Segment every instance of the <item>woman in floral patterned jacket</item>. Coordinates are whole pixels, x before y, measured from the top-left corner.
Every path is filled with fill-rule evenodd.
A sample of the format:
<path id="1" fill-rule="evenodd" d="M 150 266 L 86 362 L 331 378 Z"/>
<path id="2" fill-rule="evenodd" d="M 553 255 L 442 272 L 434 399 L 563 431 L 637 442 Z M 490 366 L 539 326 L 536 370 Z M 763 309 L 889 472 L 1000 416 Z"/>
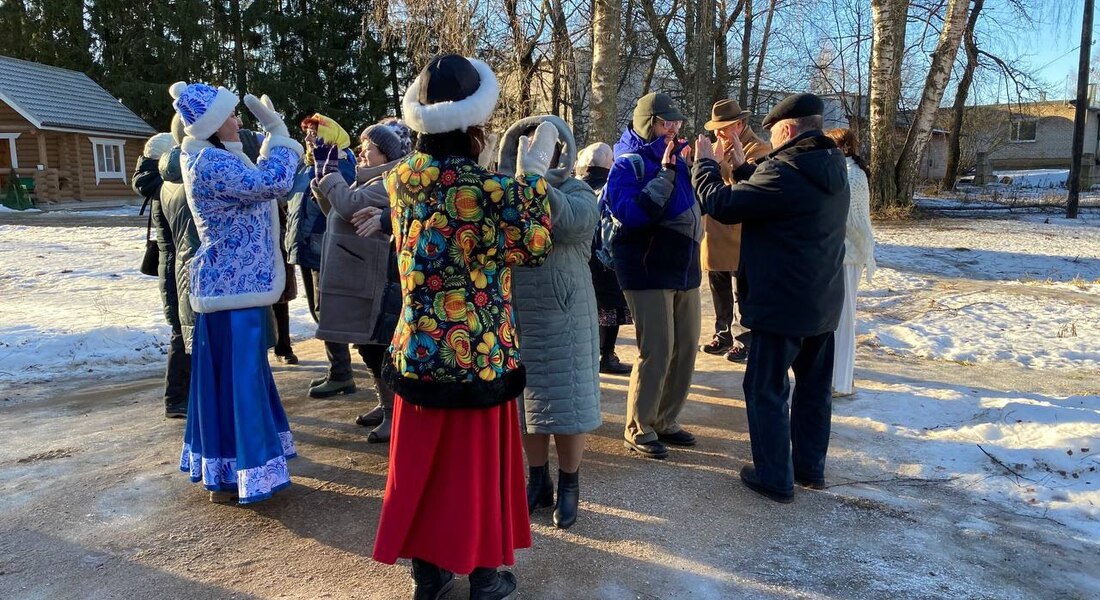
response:
<path id="1" fill-rule="evenodd" d="M 407 90 L 403 111 L 409 125 L 420 133 L 415 152 L 391 170 L 386 179 L 404 306 L 383 371 L 396 392 L 389 475 L 373 556 L 390 565 L 400 558 L 412 558 L 417 598 L 437 598 L 450 589 L 455 573 L 469 574 L 472 600 L 513 599 L 517 585 L 514 575 L 496 568 L 514 562 L 514 549 L 531 546 L 516 399 L 526 385 L 512 309 L 512 266 L 540 266 L 551 249 L 549 202 L 545 177 L 557 137 L 554 126 L 546 123 L 529 139 L 521 140 L 515 177 L 487 172 L 475 162 L 485 143 L 481 126 L 492 114 L 500 90 L 495 76 L 485 63 L 452 54 L 434 58 Z"/>
<path id="2" fill-rule="evenodd" d="M 242 504 L 263 500 L 290 483 L 286 460 L 297 454 L 267 359 L 268 307 L 282 296 L 286 276 L 279 244 L 278 200 L 289 192 L 303 148 L 289 137 L 288 129 L 265 96 L 263 101 L 247 95 L 244 102 L 268 132 L 255 165 L 243 151 L 235 109 L 239 99 L 228 89 L 180 82 L 171 87 L 175 108 L 184 123 L 187 136 L 181 144 L 183 184 L 201 243 L 191 262 L 190 303 L 197 315 L 193 331 L 190 397 L 180 467 L 195 482 L 202 482 L 213 502 L 228 502 L 237 497 Z"/>

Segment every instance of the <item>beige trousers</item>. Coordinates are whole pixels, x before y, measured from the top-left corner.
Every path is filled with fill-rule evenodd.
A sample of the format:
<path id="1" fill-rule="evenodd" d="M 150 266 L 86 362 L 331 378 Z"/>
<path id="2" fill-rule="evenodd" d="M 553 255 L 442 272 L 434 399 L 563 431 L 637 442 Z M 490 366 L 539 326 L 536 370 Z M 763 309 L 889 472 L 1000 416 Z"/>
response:
<path id="1" fill-rule="evenodd" d="M 681 428 L 676 420 L 689 394 L 701 329 L 700 291 L 696 288 L 688 291 L 668 290 L 624 290 L 625 297 L 634 319 L 639 357 L 632 370 L 627 399 L 625 438 L 639 444 L 656 440 L 659 434 L 677 433 Z"/>

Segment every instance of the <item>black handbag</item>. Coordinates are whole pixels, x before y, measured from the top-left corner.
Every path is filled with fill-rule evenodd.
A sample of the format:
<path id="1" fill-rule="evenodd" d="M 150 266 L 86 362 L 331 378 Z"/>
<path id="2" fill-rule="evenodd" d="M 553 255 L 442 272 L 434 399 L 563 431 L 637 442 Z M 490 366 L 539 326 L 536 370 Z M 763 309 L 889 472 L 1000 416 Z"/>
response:
<path id="1" fill-rule="evenodd" d="M 151 206 L 150 208 L 145 239 L 146 241 L 146 246 L 140 269 L 141 273 L 148 276 L 159 276 L 159 247 L 157 241 L 150 238 L 152 223 Z M 139 212 L 139 216 L 143 211 L 150 200 L 148 197 Z"/>

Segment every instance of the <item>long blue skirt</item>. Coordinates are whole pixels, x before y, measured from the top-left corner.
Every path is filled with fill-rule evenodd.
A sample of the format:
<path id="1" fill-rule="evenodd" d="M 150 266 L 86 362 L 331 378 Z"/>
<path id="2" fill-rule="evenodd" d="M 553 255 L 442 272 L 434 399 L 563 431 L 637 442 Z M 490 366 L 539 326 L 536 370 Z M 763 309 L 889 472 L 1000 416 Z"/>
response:
<path id="1" fill-rule="evenodd" d="M 290 483 L 287 459 L 296 457 L 296 449 L 267 358 L 266 333 L 270 327 L 266 308 L 259 307 L 197 314 L 193 336 L 192 370 L 189 403 L 180 467 L 181 471 L 189 473 L 192 482 L 201 482 L 207 490 L 236 492 L 241 504 L 264 500 Z"/>

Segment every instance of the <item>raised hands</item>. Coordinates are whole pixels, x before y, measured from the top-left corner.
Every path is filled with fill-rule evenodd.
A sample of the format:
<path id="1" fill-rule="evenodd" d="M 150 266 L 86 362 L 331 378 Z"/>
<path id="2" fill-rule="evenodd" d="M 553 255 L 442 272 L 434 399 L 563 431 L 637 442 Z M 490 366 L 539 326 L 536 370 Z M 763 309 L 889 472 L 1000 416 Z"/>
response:
<path id="1" fill-rule="evenodd" d="M 249 110 L 256 118 L 265 131 L 272 136 L 280 136 L 289 137 L 289 130 L 282 117 L 274 108 L 270 98 L 265 94 L 260 99 L 249 93 L 244 99 L 244 103 Z"/>
<path id="2" fill-rule="evenodd" d="M 542 122 L 531 137 L 521 136 L 519 140 L 517 162 L 517 175 L 530 174 L 545 176 L 550 166 L 558 136 L 557 128 L 551 122 Z"/>
<path id="3" fill-rule="evenodd" d="M 734 135 L 729 138 L 728 144 L 725 140 L 720 141 L 720 147 L 732 169 L 736 169 L 746 162 L 746 155 L 742 144 L 738 136 Z M 718 158 L 718 162 L 722 162 L 722 158 Z"/>

